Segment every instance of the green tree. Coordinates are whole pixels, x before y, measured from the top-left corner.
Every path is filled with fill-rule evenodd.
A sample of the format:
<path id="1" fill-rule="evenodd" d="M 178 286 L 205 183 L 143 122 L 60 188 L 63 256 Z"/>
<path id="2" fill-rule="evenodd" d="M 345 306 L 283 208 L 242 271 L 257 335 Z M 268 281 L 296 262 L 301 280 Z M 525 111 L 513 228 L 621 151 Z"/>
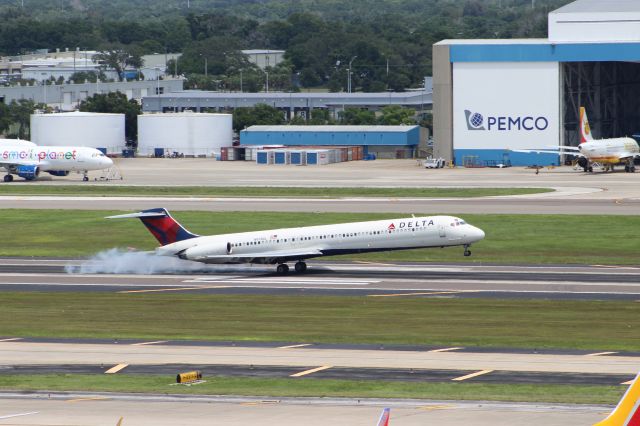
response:
<path id="1" fill-rule="evenodd" d="M 9 107 L 5 104 L 1 102 L 0 103 L 0 134 L 3 134 L 9 127 L 11 123 L 11 119 Z"/>
<path id="2" fill-rule="evenodd" d="M 8 106 L 8 114 L 10 122 L 10 125 L 15 125 L 17 128 L 16 136 L 21 139 L 28 139 L 30 136 L 30 116 L 37 110 L 46 110 L 46 105 L 42 104 L 37 104 L 33 101 L 29 99 L 21 99 L 17 101 L 12 101 Z"/>
<path id="3" fill-rule="evenodd" d="M 131 66 L 137 70 L 142 67 L 142 59 L 139 54 L 126 51 L 122 49 L 113 49 L 100 52 L 94 56 L 94 60 L 100 62 L 105 66 L 113 69 L 117 72 L 119 81 L 123 81 L 124 77 L 124 71 L 127 66 Z"/>
<path id="4" fill-rule="evenodd" d="M 345 108 L 345 110 L 339 113 L 340 119 L 341 124 L 348 125 L 371 125 L 376 124 L 376 119 L 375 114 L 371 111 L 365 109 L 355 108 Z"/>
<path id="5" fill-rule="evenodd" d="M 80 111 L 104 113 L 120 113 L 125 114 L 125 135 L 128 140 L 137 140 L 137 117 L 142 113 L 140 105 L 134 100 L 128 100 L 125 94 L 118 92 L 112 92 L 104 94 L 96 94 L 82 101 L 80 105 Z"/>
<path id="6" fill-rule="evenodd" d="M 378 119 L 378 123 L 382 125 L 406 125 L 417 124 L 414 118 L 415 112 L 413 109 L 404 108 L 400 106 L 394 105 L 383 107 L 382 111 L 382 115 Z"/>
<path id="7" fill-rule="evenodd" d="M 252 125 L 279 125 L 284 124 L 285 121 L 283 112 L 274 107 L 264 104 L 258 104 L 254 107 L 242 108 L 236 108 L 233 113 L 233 127 L 234 131 L 238 132 Z"/>

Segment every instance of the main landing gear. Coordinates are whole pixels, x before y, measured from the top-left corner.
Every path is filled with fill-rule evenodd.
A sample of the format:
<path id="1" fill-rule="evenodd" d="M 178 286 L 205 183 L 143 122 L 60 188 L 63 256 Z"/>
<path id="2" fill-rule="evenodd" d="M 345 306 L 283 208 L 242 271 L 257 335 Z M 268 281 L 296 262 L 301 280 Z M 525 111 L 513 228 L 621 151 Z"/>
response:
<path id="1" fill-rule="evenodd" d="M 83 181 L 85 182 L 89 181 L 88 173 L 89 172 L 85 170 L 83 173 Z"/>
<path id="2" fill-rule="evenodd" d="M 277 266 L 276 270 L 277 274 L 282 275 L 286 275 L 289 271 L 289 267 L 286 263 L 282 263 Z M 307 270 L 307 266 L 305 262 L 299 261 L 295 264 L 294 269 L 296 273 L 303 273 Z"/>
<path id="3" fill-rule="evenodd" d="M 464 245 L 464 256 L 466 257 L 471 256 L 471 251 L 469 249 L 470 246 L 468 245 Z"/>

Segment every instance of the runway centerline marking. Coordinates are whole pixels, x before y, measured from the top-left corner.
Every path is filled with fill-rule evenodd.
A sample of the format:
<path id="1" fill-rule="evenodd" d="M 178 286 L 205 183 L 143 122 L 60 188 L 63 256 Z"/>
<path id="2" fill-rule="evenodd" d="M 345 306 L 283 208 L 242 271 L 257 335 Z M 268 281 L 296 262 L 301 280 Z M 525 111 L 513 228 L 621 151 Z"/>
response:
<path id="1" fill-rule="evenodd" d="M 40 413 L 38 412 L 27 412 L 25 413 L 20 413 L 2 416 L 0 416 L 0 419 L 7 419 L 17 417 L 31 415 Z"/>
<path id="2" fill-rule="evenodd" d="M 300 377 L 311 374 L 317 372 L 332 368 L 332 366 L 323 366 L 307 370 L 297 373 L 291 375 L 288 377 Z"/>
<path id="3" fill-rule="evenodd" d="M 150 345 L 166 343 L 168 342 L 165 340 L 160 340 L 162 341 L 157 341 L 143 342 L 131 344 L 131 346 L 139 346 Z"/>
<path id="4" fill-rule="evenodd" d="M 492 372 L 495 370 L 483 370 L 463 376 L 452 379 L 452 381 L 463 381 L 472 378 L 487 374 Z"/>
<path id="5" fill-rule="evenodd" d="M 619 352 L 598 352 L 600 353 L 595 353 L 585 354 L 585 356 L 601 356 L 610 355 L 618 353 Z"/>
<path id="6" fill-rule="evenodd" d="M 1 339 L 0 342 L 9 342 L 14 341 L 23 340 L 23 338 L 17 337 L 15 338 L 11 338 Z"/>
<path id="7" fill-rule="evenodd" d="M 104 374 L 114 374 L 120 371 L 128 366 L 130 364 L 120 363 L 122 364 L 118 364 L 106 371 L 105 372 Z"/>
<path id="8" fill-rule="evenodd" d="M 283 349 L 298 348 L 310 346 L 313 344 L 297 344 L 295 345 L 291 345 L 278 347 L 278 349 Z"/>
<path id="9" fill-rule="evenodd" d="M 122 294 L 133 293 L 137 293 L 160 292 L 175 291 L 190 290 L 213 289 L 219 289 L 230 288 L 230 286 L 200 286 L 196 287 L 179 287 L 160 289 L 156 289 L 134 290 L 125 290 L 116 292 Z"/>
<path id="10" fill-rule="evenodd" d="M 430 350 L 426 352 L 434 353 L 447 352 L 459 350 L 464 348 L 460 347 L 449 347 L 451 348 L 446 348 L 431 350 Z"/>
<path id="11" fill-rule="evenodd" d="M 79 398 L 68 400 L 65 402 L 72 403 L 88 401 L 109 400 L 111 399 L 108 397 L 88 397 L 86 398 Z"/>

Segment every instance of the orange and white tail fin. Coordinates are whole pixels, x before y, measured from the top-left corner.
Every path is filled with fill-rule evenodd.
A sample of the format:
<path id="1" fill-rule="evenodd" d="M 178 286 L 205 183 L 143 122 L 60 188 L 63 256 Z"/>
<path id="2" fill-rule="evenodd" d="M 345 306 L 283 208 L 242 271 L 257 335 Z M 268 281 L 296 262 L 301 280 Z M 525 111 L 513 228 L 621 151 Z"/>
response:
<path id="1" fill-rule="evenodd" d="M 389 426 L 390 414 L 390 408 L 385 408 L 382 413 L 380 418 L 377 424 L 377 426 Z"/>
<path id="2" fill-rule="evenodd" d="M 580 106 L 580 143 L 582 143 L 593 140 L 593 139 L 585 108 Z"/>
<path id="3" fill-rule="evenodd" d="M 638 374 L 616 407 L 607 418 L 602 421 L 595 424 L 594 426 L 640 426 L 640 374 Z"/>

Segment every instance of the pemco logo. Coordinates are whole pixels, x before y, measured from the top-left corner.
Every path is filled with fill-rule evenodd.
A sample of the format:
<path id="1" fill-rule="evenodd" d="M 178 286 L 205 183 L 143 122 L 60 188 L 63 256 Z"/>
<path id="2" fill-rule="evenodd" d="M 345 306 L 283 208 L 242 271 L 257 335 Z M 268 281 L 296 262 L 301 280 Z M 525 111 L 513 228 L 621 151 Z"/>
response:
<path id="1" fill-rule="evenodd" d="M 482 114 L 468 110 L 464 110 L 466 123 L 468 130 L 504 131 L 545 131 L 549 126 L 549 122 L 547 118 L 543 116 L 533 117 L 535 116 L 487 116 L 485 122 L 485 118 Z"/>

